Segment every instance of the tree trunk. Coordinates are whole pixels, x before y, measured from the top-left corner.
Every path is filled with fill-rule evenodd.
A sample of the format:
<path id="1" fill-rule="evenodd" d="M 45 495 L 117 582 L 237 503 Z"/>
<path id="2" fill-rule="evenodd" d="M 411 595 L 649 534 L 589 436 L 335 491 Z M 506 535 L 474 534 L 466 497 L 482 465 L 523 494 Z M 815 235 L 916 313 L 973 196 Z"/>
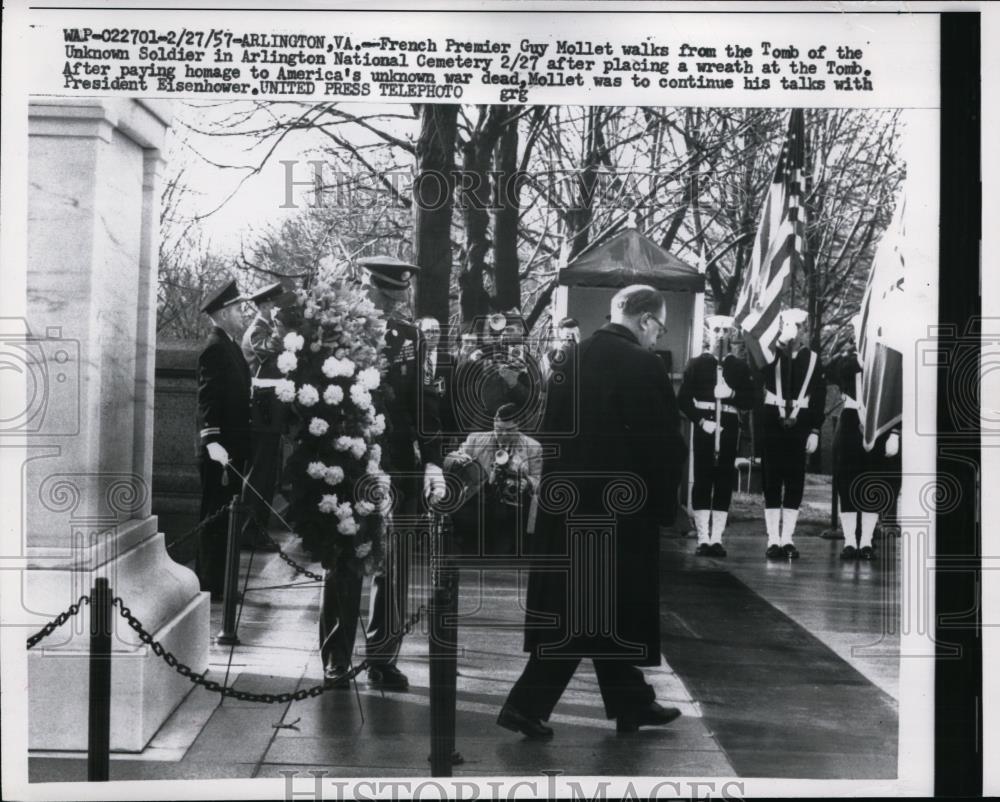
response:
<path id="1" fill-rule="evenodd" d="M 417 285 L 415 309 L 417 316 L 433 316 L 445 327 L 449 321 L 449 285 L 452 266 L 451 233 L 453 202 L 455 155 L 455 145 L 458 106 L 453 104 L 425 104 L 420 108 L 421 128 L 416 147 L 416 177 L 414 183 L 414 244 L 415 260 L 421 271 Z"/>
<path id="2" fill-rule="evenodd" d="M 491 245 L 488 232 L 490 218 L 489 213 L 491 194 L 489 171 L 493 148 L 500 132 L 501 120 L 508 114 L 505 106 L 479 107 L 479 120 L 475 130 L 470 132 L 469 139 L 462 147 L 461 206 L 464 220 L 465 238 L 465 266 L 459 279 L 461 316 L 464 322 L 490 313 L 489 297 L 483 283 L 487 254 Z"/>
<path id="3" fill-rule="evenodd" d="M 518 234 L 520 210 L 521 177 L 518 171 L 518 147 L 519 139 L 518 124 L 516 120 L 505 126 L 497 144 L 494 155 L 494 279 L 496 294 L 496 306 L 503 310 L 515 308 L 520 309 L 521 304 L 518 247 Z"/>

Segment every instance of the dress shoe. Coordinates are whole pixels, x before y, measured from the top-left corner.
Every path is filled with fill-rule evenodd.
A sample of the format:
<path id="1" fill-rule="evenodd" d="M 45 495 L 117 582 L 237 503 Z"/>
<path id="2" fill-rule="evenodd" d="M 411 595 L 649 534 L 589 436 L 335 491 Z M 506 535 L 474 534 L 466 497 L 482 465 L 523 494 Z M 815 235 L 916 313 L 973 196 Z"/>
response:
<path id="1" fill-rule="evenodd" d="M 521 733 L 530 739 L 539 740 L 551 738 L 554 734 L 553 729 L 545 724 L 538 718 L 529 718 L 508 705 L 504 704 L 497 720 L 497 724 L 511 731 Z"/>
<path id="2" fill-rule="evenodd" d="M 866 561 L 871 561 L 875 559 L 875 554 L 874 549 L 870 546 L 865 546 L 858 551 L 858 559 Z"/>
<path id="3" fill-rule="evenodd" d="M 695 552 L 695 556 L 711 556 L 711 546 L 707 543 L 702 543 L 697 546 Z"/>
<path id="4" fill-rule="evenodd" d="M 711 544 L 709 552 L 710 556 L 718 558 L 726 557 L 727 552 L 720 541 L 715 543 Z"/>
<path id="5" fill-rule="evenodd" d="M 324 674 L 324 684 L 326 688 L 342 690 L 350 688 L 350 684 L 349 669 L 344 666 L 330 666 L 325 669 Z"/>
<path id="6" fill-rule="evenodd" d="M 766 558 L 770 560 L 777 560 L 786 559 L 786 556 L 780 545 L 773 544 L 767 547 L 765 554 Z"/>
<path id="7" fill-rule="evenodd" d="M 669 723 L 681 716 L 681 711 L 674 707 L 664 707 L 655 702 L 651 702 L 647 707 L 618 716 L 616 722 L 616 728 L 619 733 L 636 732 L 640 727 L 649 726 L 661 726 Z"/>
<path id="8" fill-rule="evenodd" d="M 790 543 L 785 545 L 782 549 L 784 556 L 789 559 L 797 559 L 801 556 L 798 550 L 793 544 Z"/>
<path id="9" fill-rule="evenodd" d="M 841 560 L 852 560 L 857 559 L 858 555 L 858 551 L 855 546 L 851 545 L 845 546 L 840 555 Z"/>
<path id="10" fill-rule="evenodd" d="M 409 683 L 407 677 L 394 665 L 382 665 L 369 668 L 368 673 L 368 684 L 373 687 L 384 690 L 405 692 L 409 689 Z"/>

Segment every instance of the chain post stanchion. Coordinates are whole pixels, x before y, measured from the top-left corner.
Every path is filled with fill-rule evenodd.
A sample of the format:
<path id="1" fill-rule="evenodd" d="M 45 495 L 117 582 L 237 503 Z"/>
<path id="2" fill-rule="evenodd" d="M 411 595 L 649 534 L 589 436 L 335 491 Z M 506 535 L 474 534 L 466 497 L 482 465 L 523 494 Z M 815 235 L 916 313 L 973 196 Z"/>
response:
<path id="1" fill-rule="evenodd" d="M 837 467 L 835 459 L 831 476 L 831 485 L 832 489 L 831 500 L 831 515 L 829 528 L 822 531 L 820 537 L 824 539 L 833 540 L 841 539 L 847 533 L 841 533 L 839 529 L 839 498 L 837 484 Z M 832 416 L 833 420 L 833 430 L 836 432 L 838 416 Z"/>
<path id="2" fill-rule="evenodd" d="M 216 642 L 221 645 L 239 645 L 240 641 L 236 629 L 238 586 L 240 557 L 239 530 L 241 508 L 238 494 L 232 498 L 229 509 L 223 600 L 223 622 L 222 629 L 216 637 Z"/>
<path id="3" fill-rule="evenodd" d="M 462 760 L 455 751 L 457 666 L 458 571 L 454 562 L 454 540 L 450 516 L 433 513 L 430 560 L 432 575 L 432 585 L 429 609 L 430 706 L 431 710 L 431 770 L 434 777 L 451 777 L 453 764 Z"/>
<path id="4" fill-rule="evenodd" d="M 88 743 L 88 781 L 109 781 L 110 753 L 111 673 L 111 653 L 112 601 L 107 578 L 101 577 L 95 579 L 91 597 L 89 676 Z"/>

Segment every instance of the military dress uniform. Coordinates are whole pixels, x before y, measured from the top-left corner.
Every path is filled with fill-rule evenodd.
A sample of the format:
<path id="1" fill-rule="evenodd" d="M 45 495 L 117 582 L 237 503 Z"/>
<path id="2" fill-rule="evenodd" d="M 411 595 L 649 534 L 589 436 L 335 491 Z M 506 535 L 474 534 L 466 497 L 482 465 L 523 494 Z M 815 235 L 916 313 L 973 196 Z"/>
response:
<path id="1" fill-rule="evenodd" d="M 699 543 L 696 553 L 700 556 L 726 556 L 722 541 L 733 491 L 734 467 L 740 432 L 740 412 L 751 408 L 756 401 L 754 385 L 747 363 L 728 353 L 722 360 L 722 378 L 733 394 L 720 402 L 721 420 L 716 420 L 716 404 L 715 390 L 718 380 L 719 361 L 714 354 L 705 352 L 691 360 L 686 367 L 678 397 L 679 410 L 693 423 L 693 483 L 691 491 L 691 507 L 694 513 Z M 717 458 L 715 452 L 715 435 L 707 433 L 700 425 L 703 420 L 722 425 Z"/>
<path id="2" fill-rule="evenodd" d="M 275 548 L 267 537 L 269 519 L 280 463 L 281 439 L 287 430 L 289 407 L 277 398 L 276 385 L 283 377 L 277 366 L 277 357 L 285 348 L 271 320 L 258 313 L 244 334 L 241 347 L 252 376 L 251 410 L 252 453 L 247 488 L 243 496 L 249 512 L 242 534 L 243 545 L 271 550 Z M 285 295 L 282 285 L 277 282 L 248 299 L 257 302 L 273 300 Z"/>
<path id="3" fill-rule="evenodd" d="M 197 367 L 197 426 L 199 434 L 198 459 L 202 490 L 200 519 L 205 520 L 227 505 L 240 491 L 242 483 L 239 477 L 209 457 L 208 445 L 217 442 L 225 449 L 234 468 L 243 474 L 250 451 L 250 399 L 251 377 L 240 347 L 224 329 L 215 326 L 198 358 Z M 223 591 L 228 517 L 224 515 L 201 529 L 196 560 L 201 589 L 212 593 L 213 597 L 220 597 Z M 241 300 L 234 282 L 230 282 L 210 298 L 203 308 L 207 314 Z"/>
<path id="4" fill-rule="evenodd" d="M 769 558 L 798 557 L 793 537 L 803 494 L 806 463 L 806 443 L 811 434 L 818 435 L 823 422 L 826 388 L 824 368 L 815 352 L 805 346 L 793 352 L 777 350 L 775 359 L 763 369 L 764 396 L 761 423 L 763 483 Z"/>
<path id="5" fill-rule="evenodd" d="M 841 392 L 843 403 L 835 434 L 834 447 L 834 480 L 838 496 L 841 523 L 846 543 L 841 556 L 845 559 L 873 560 L 875 556 L 872 541 L 874 530 L 881 514 L 887 513 L 901 486 L 901 456 L 897 447 L 892 457 L 886 456 L 886 446 L 891 437 L 899 438 L 901 432 L 896 428 L 878 438 L 870 452 L 864 449 L 859 400 L 862 396 L 862 369 L 858 362 L 857 353 L 853 351 L 836 356 L 830 363 L 828 374 Z"/>

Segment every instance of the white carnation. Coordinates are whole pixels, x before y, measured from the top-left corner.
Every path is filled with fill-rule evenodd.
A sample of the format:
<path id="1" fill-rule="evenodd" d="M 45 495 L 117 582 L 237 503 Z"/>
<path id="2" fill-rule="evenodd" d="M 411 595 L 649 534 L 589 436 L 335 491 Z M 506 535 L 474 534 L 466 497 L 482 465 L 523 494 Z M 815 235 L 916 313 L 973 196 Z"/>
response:
<path id="1" fill-rule="evenodd" d="M 376 437 L 384 434 L 386 427 L 386 423 L 384 414 L 378 413 L 375 417 L 370 427 L 371 433 Z"/>
<path id="2" fill-rule="evenodd" d="M 347 451 L 351 449 L 354 439 L 343 435 L 336 438 L 334 445 L 335 449 L 339 451 Z"/>
<path id="3" fill-rule="evenodd" d="M 355 547 L 355 554 L 358 559 L 363 559 L 368 556 L 372 548 L 372 544 L 369 540 L 360 544 Z"/>
<path id="4" fill-rule="evenodd" d="M 310 462 L 307 468 L 307 473 L 310 478 L 315 479 L 320 479 L 325 477 L 328 470 L 328 467 L 323 463 L 318 461 Z"/>
<path id="5" fill-rule="evenodd" d="M 326 513 L 332 513 L 336 511 L 338 504 L 338 500 L 336 495 L 328 494 L 322 496 L 318 506 L 321 512 Z"/>
<path id="6" fill-rule="evenodd" d="M 348 502 L 343 502 L 338 505 L 335 511 L 337 518 L 343 520 L 353 517 L 353 510 L 351 504 Z"/>
<path id="7" fill-rule="evenodd" d="M 375 444 L 371 446 L 369 453 L 369 460 L 377 464 L 380 464 L 382 456 L 382 450 L 380 445 Z"/>
<path id="8" fill-rule="evenodd" d="M 322 478 L 330 485 L 335 486 L 342 482 L 345 476 L 343 469 L 337 466 L 326 467 Z"/>
<path id="9" fill-rule="evenodd" d="M 293 381 L 286 379 L 281 379 L 276 386 L 276 395 L 279 400 L 286 403 L 290 403 L 294 401 L 296 397 L 296 389 Z"/>
<path id="10" fill-rule="evenodd" d="M 379 370 L 375 367 L 369 367 L 359 372 L 358 377 L 358 382 L 368 390 L 373 390 L 379 387 L 381 378 Z"/>
<path id="11" fill-rule="evenodd" d="M 329 405 L 338 405 L 343 399 L 344 395 L 343 390 L 339 385 L 332 384 L 328 385 L 323 395 L 323 400 Z"/>
<path id="12" fill-rule="evenodd" d="M 361 410 L 366 410 L 371 407 L 372 400 L 370 392 L 358 382 L 350 386 L 350 395 L 352 403 Z"/>
<path id="13" fill-rule="evenodd" d="M 356 534 L 359 529 L 357 522 L 351 517 L 342 519 L 338 524 L 337 529 L 340 534 L 350 536 Z"/>
<path id="14" fill-rule="evenodd" d="M 322 436 L 329 430 L 329 424 L 323 419 L 315 417 L 311 419 L 308 429 L 310 433 L 316 436 Z"/>
<path id="15" fill-rule="evenodd" d="M 326 359 L 321 367 L 322 371 L 328 378 L 349 377 L 354 375 L 355 365 L 350 359 L 341 359 L 335 356 L 331 356 Z"/>
<path id="16" fill-rule="evenodd" d="M 279 355 L 277 361 L 277 366 L 280 371 L 285 374 L 289 373 L 297 368 L 297 357 L 293 352 L 286 350 Z"/>
<path id="17" fill-rule="evenodd" d="M 370 502 L 362 500 L 357 502 L 355 505 L 355 512 L 360 516 L 368 516 L 374 513 L 375 509 L 375 505 Z"/>
<path id="18" fill-rule="evenodd" d="M 305 384 L 300 387 L 297 396 L 299 403 L 306 407 L 310 407 L 316 404 L 319 400 L 319 394 L 316 388 L 309 384 Z"/>
<path id="19" fill-rule="evenodd" d="M 283 338 L 283 344 L 286 350 L 292 352 L 296 352 L 302 349 L 305 343 L 303 336 L 295 332 L 290 332 Z"/>

